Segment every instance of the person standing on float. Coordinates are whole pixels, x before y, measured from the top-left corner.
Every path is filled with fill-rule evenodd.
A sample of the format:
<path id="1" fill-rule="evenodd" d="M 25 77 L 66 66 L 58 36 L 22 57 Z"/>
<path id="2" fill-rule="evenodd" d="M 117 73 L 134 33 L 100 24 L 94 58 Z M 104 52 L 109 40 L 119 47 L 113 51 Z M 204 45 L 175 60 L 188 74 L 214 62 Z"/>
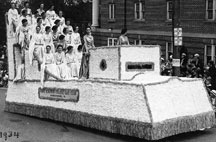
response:
<path id="1" fill-rule="evenodd" d="M 39 26 L 36 27 L 36 31 L 32 36 L 32 37 L 29 48 L 29 57 L 30 65 L 32 65 L 34 59 L 36 59 L 38 62 L 39 70 L 40 68 L 41 63 L 42 65 L 43 59 L 45 48 L 44 43 L 43 36 L 40 31 L 41 31 L 41 27 Z"/>
<path id="2" fill-rule="evenodd" d="M 17 10 L 15 6 L 15 4 L 13 1 L 11 4 L 11 7 L 8 12 L 8 17 L 9 31 L 9 35 L 12 36 L 16 33 L 16 29 L 18 25 L 19 17 L 18 11 Z"/>
<path id="3" fill-rule="evenodd" d="M 29 46 L 30 38 L 30 26 L 29 28 L 27 19 L 23 19 L 22 22 L 22 26 L 20 26 L 18 27 L 16 32 L 18 40 L 18 43 L 21 47 L 21 51 L 23 59 L 24 57 L 24 53 L 25 55 L 24 51 L 27 50 L 28 50 Z"/>
<path id="4" fill-rule="evenodd" d="M 88 27 L 86 29 L 86 35 L 82 38 L 84 39 L 83 54 L 81 66 L 79 74 L 79 78 L 84 78 L 88 79 L 89 75 L 89 57 L 90 55 L 89 50 L 93 48 L 95 48 L 94 41 L 94 37 L 92 36 L 91 29 L 92 28 Z"/>
<path id="5" fill-rule="evenodd" d="M 44 9 L 44 5 L 45 4 L 41 3 L 39 8 L 37 10 L 39 15 L 41 16 L 42 13 L 46 11 Z"/>
<path id="6" fill-rule="evenodd" d="M 77 48 L 78 50 L 78 46 L 82 44 L 81 42 L 81 38 L 79 32 L 79 27 L 77 26 L 75 26 L 74 31 L 72 34 L 72 40 L 74 47 L 74 52 L 76 53 L 78 52 Z"/>
<path id="7" fill-rule="evenodd" d="M 121 32 L 121 34 L 118 40 L 117 45 L 130 45 L 129 40 L 127 36 L 127 29 L 122 29 Z"/>

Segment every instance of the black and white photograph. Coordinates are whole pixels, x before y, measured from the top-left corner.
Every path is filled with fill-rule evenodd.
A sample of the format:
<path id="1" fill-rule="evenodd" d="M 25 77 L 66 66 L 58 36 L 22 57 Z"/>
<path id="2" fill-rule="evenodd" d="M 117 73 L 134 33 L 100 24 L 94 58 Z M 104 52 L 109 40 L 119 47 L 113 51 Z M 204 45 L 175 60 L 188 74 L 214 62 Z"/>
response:
<path id="1" fill-rule="evenodd" d="M 216 142 L 216 4 L 216 0 L 0 0 L 0 142 Z"/>

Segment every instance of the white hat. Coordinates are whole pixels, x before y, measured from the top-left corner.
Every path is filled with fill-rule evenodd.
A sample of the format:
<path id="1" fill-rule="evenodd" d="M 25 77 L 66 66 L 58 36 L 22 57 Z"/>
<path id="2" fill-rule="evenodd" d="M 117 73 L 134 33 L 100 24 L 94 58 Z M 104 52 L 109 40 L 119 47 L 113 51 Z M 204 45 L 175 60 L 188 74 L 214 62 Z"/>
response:
<path id="1" fill-rule="evenodd" d="M 197 53 L 193 56 L 198 57 L 199 57 L 199 53 L 198 55 Z"/>
<path id="2" fill-rule="evenodd" d="M 186 56 L 186 53 L 182 53 L 182 56 Z"/>
<path id="3" fill-rule="evenodd" d="M 11 4 L 14 3 L 18 2 L 16 1 L 18 0 L 11 0 Z"/>

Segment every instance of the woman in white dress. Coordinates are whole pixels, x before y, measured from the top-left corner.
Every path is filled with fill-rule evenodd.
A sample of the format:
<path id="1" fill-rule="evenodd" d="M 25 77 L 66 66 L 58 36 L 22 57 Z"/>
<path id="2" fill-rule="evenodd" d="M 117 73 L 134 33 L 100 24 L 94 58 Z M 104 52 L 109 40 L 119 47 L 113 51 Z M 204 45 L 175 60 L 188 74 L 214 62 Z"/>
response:
<path id="1" fill-rule="evenodd" d="M 52 77 L 58 80 L 62 80 L 60 76 L 60 73 L 58 68 L 56 64 L 54 55 L 51 51 L 51 47 L 49 46 L 50 45 L 46 46 L 46 51 L 43 58 L 43 61 L 41 73 L 41 82 L 43 86 L 44 80 L 46 80 L 50 77 Z"/>
<path id="2" fill-rule="evenodd" d="M 49 19 L 47 17 L 45 12 L 44 11 L 41 15 L 42 19 L 42 23 L 43 27 L 50 26 L 51 26 Z"/>
<path id="3" fill-rule="evenodd" d="M 27 15 L 31 17 L 32 16 L 32 12 L 30 8 L 29 7 L 29 2 L 25 1 L 27 2 L 24 2 L 24 8 L 20 11 L 26 10 L 27 11 Z"/>
<path id="4" fill-rule="evenodd" d="M 61 11 L 59 11 L 59 14 L 57 19 L 61 20 L 60 21 L 60 31 L 62 32 L 65 26 L 65 18 L 63 16 L 63 12 Z"/>
<path id="5" fill-rule="evenodd" d="M 28 50 L 30 41 L 30 27 L 28 25 L 28 21 L 25 19 L 23 19 L 22 22 L 22 26 L 19 26 L 17 29 L 16 34 L 18 42 L 19 46 L 20 44 L 21 50 L 21 54 L 22 58 L 24 58 L 25 50 Z"/>
<path id="6" fill-rule="evenodd" d="M 68 30 L 72 32 L 73 34 L 74 30 L 73 32 L 73 27 L 71 25 L 70 19 L 67 19 L 65 27 L 69 29 Z"/>
<path id="7" fill-rule="evenodd" d="M 57 47 L 57 51 L 54 55 L 56 64 L 58 67 L 60 73 L 60 77 L 65 80 L 73 78 L 72 77 L 70 71 L 70 69 L 67 65 L 66 61 L 65 54 L 63 51 L 63 47 L 62 45 L 58 45 Z"/>
<path id="8" fill-rule="evenodd" d="M 23 19 L 27 19 L 28 23 L 28 26 L 31 26 L 32 24 L 32 17 L 31 17 L 27 14 L 27 10 L 23 9 L 25 10 L 22 10 L 21 14 L 22 12 L 22 14 L 19 19 L 18 26 L 21 26 L 22 25 L 22 21 Z"/>
<path id="9" fill-rule="evenodd" d="M 70 69 L 71 75 L 73 77 L 78 77 L 79 74 L 78 69 L 78 59 L 74 52 L 73 51 L 73 46 L 68 46 L 66 56 L 66 60 L 67 64 Z"/>
<path id="10" fill-rule="evenodd" d="M 45 4 L 41 3 L 39 8 L 37 10 L 40 16 L 41 16 L 42 13 L 46 11 L 44 9 L 44 5 Z"/>
<path id="11" fill-rule="evenodd" d="M 52 27 L 53 25 L 54 27 L 54 21 L 56 20 L 57 16 L 56 12 L 54 10 L 55 7 L 52 5 L 48 11 L 46 13 L 47 18 L 49 21 Z"/>
<path id="12" fill-rule="evenodd" d="M 80 35 L 78 31 L 79 31 L 79 27 L 77 26 L 76 26 L 73 33 L 72 32 L 72 36 L 73 42 L 72 40 L 74 47 L 74 52 L 77 53 L 78 51 L 77 50 L 78 46 L 82 44 L 81 41 Z"/>
<path id="13" fill-rule="evenodd" d="M 121 32 L 121 34 L 118 40 L 117 45 L 130 45 L 129 40 L 127 36 L 127 29 L 122 29 Z"/>
<path id="14" fill-rule="evenodd" d="M 32 65 L 32 61 L 35 60 L 37 60 L 39 65 L 42 64 L 43 60 L 44 53 L 45 49 L 44 43 L 43 36 L 40 32 L 41 29 L 40 26 L 37 26 L 36 29 L 36 33 L 33 34 L 32 37 L 30 44 L 29 53 L 29 57 L 30 65 Z"/>
<path id="15" fill-rule="evenodd" d="M 57 26 L 53 26 L 52 29 L 52 35 L 53 43 L 56 51 L 56 49 L 57 45 L 59 36 L 58 29 L 58 27 Z"/>
<path id="16" fill-rule="evenodd" d="M 15 3 L 11 3 L 11 7 L 8 12 L 8 18 L 9 30 L 9 34 L 10 36 L 14 36 L 14 35 L 16 31 L 16 29 L 18 25 L 19 19 L 19 15 L 17 9 L 15 7 Z"/>
<path id="17" fill-rule="evenodd" d="M 45 28 L 45 32 L 43 36 L 44 44 L 45 42 L 45 47 L 48 45 L 52 46 L 51 47 L 51 52 L 54 53 L 55 53 L 55 48 L 53 42 L 53 38 L 51 32 L 51 27 L 47 26 Z"/>

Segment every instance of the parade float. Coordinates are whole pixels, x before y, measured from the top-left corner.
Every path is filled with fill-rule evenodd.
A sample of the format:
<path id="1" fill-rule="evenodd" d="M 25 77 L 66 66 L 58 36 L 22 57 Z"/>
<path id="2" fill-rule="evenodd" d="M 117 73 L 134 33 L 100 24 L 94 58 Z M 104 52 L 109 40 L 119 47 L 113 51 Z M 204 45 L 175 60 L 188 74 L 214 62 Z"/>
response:
<path id="1" fill-rule="evenodd" d="M 41 73 L 38 69 L 38 62 L 33 60 L 33 65 L 29 65 L 28 50 L 25 51 L 24 70 L 24 79 L 17 82 L 13 82 L 17 72 L 18 67 L 22 63 L 21 58 L 21 54 L 19 50 L 16 46 L 16 39 L 13 37 L 8 37 L 7 41 L 8 47 L 9 77 L 9 82 L 6 99 L 5 107 L 5 111 L 42 118 L 69 123 L 113 133 L 141 138 L 149 140 L 156 140 L 182 133 L 213 127 L 215 123 L 215 114 L 208 97 L 208 95 L 202 79 L 194 79 L 165 76 L 160 76 L 160 46 L 154 45 L 132 46 L 100 47 L 90 50 L 90 58 L 89 67 L 90 65 L 89 79 L 75 79 L 64 81 L 55 80 L 51 78 L 45 81 L 43 86 L 41 85 L 40 78 Z"/>

